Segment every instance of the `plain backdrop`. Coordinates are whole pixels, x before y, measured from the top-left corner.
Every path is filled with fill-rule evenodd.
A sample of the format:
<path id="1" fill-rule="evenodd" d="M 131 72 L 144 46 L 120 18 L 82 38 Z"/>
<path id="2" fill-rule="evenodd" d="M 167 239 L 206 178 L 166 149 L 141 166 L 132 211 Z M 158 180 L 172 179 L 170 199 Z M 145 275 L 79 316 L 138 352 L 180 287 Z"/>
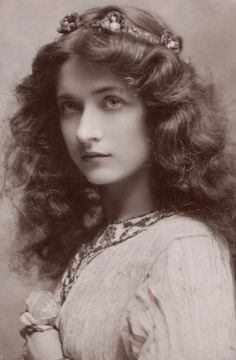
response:
<path id="1" fill-rule="evenodd" d="M 135 0 L 120 1 L 120 3 L 140 6 L 160 15 L 169 23 L 176 33 L 184 37 L 184 47 L 183 56 L 191 59 L 201 74 L 213 80 L 222 97 L 230 119 L 229 131 L 232 142 L 236 142 L 236 33 L 235 29 L 236 19 L 236 0 Z M 30 67 L 33 56 L 39 47 L 57 37 L 56 28 L 60 19 L 74 11 L 82 12 L 90 7 L 118 3 L 117 1 L 70 0 L 0 0 L 0 7 L 0 144 L 0 155 L 4 149 L 4 142 L 7 135 L 7 118 L 14 112 L 16 105 L 13 95 L 13 88 L 21 78 L 30 72 Z M 8 268 L 8 255 L 15 228 L 13 215 L 9 203 L 5 200 L 0 203 L 0 359 L 2 354 L 9 360 L 20 354 L 22 342 L 18 334 L 20 326 L 18 319 L 20 312 L 24 310 L 24 300 L 28 294 L 36 285 L 20 278 L 10 272 Z M 2 180 L 0 171 L 0 181 Z"/>

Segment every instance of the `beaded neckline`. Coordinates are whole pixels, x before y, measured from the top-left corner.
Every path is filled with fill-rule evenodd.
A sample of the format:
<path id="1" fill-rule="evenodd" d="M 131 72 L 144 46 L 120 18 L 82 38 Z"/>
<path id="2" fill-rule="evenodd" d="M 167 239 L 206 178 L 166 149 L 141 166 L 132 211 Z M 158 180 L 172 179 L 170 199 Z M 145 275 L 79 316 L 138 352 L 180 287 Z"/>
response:
<path id="1" fill-rule="evenodd" d="M 173 215 L 173 212 L 162 210 L 155 210 L 150 213 L 133 217 L 125 220 L 109 223 L 98 232 L 94 239 L 90 242 L 81 246 L 64 275 L 62 281 L 60 299 L 61 305 L 64 303 L 71 288 L 78 278 L 81 268 L 89 263 L 100 253 L 109 247 L 114 246 L 136 236 L 140 233 L 145 231 L 152 225 L 163 218 Z"/>

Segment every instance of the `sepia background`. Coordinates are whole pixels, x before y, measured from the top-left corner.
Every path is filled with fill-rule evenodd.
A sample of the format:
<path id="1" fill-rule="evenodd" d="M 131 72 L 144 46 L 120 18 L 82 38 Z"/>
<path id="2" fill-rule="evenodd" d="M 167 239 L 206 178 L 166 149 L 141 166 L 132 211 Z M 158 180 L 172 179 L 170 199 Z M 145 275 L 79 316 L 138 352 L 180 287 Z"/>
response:
<path id="1" fill-rule="evenodd" d="M 236 16 L 236 0 L 135 0 L 122 0 L 119 4 L 133 4 L 147 9 L 162 16 L 169 23 L 176 33 L 184 37 L 184 47 L 183 56 L 190 59 L 196 66 L 200 74 L 214 81 L 221 95 L 230 120 L 229 133 L 231 142 L 236 144 L 236 34 L 235 30 Z M 16 104 L 13 94 L 14 87 L 21 78 L 30 72 L 31 61 L 40 46 L 58 36 L 55 30 L 61 18 L 74 11 L 82 12 L 90 7 L 99 5 L 117 4 L 119 1 L 107 0 L 0 0 L 0 7 L 0 119 L 0 155 L 4 149 L 4 143 L 8 135 L 7 118 L 16 110 Z M 0 359 L 3 354 L 8 360 L 16 357 L 21 351 L 22 341 L 18 334 L 20 326 L 18 319 L 20 312 L 24 310 L 24 301 L 31 289 L 37 287 L 33 282 L 22 278 L 10 272 L 8 266 L 9 251 L 14 234 L 15 225 L 13 213 L 7 199 L 2 199 L 0 206 Z M 2 173 L 0 168 L 0 183 L 2 180 Z"/>

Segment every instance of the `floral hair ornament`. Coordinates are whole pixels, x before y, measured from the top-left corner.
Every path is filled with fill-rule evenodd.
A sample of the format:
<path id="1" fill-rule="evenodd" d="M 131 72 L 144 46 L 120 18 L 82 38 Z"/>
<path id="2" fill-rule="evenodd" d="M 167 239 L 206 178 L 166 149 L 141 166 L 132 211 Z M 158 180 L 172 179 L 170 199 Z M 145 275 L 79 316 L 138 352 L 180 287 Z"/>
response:
<path id="1" fill-rule="evenodd" d="M 78 13 L 73 13 L 64 17 L 60 22 L 60 25 L 57 29 L 58 33 L 67 34 L 81 28 L 90 28 L 109 33 L 126 33 L 138 38 L 146 40 L 152 43 L 161 45 L 179 54 L 182 49 L 182 41 L 181 37 L 174 35 L 168 30 L 163 30 L 161 37 L 157 35 L 152 34 L 146 31 L 141 28 L 134 26 L 125 15 L 118 11 L 111 11 L 105 15 L 102 19 L 93 20 L 88 22 L 82 20 Z"/>
<path id="2" fill-rule="evenodd" d="M 73 13 L 70 15 L 65 16 L 61 21 L 60 21 L 58 29 L 57 27 L 57 32 L 64 34 L 67 34 L 73 31 L 74 31 L 80 27 L 80 17 L 78 13 Z"/>

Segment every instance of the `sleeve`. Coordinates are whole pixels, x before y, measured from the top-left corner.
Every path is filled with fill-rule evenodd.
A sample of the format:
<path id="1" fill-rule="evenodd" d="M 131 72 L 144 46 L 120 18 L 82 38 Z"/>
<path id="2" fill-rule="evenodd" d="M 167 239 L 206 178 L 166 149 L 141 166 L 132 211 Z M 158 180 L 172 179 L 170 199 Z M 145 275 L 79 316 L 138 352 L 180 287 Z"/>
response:
<path id="1" fill-rule="evenodd" d="M 145 280 L 138 289 L 125 311 L 122 326 L 122 340 L 129 359 L 148 360 L 231 360 L 236 359 L 236 327 L 235 304 L 235 291 L 233 273 L 230 263 L 230 254 L 227 246 L 208 236 L 194 236 L 175 239 L 159 257 L 153 265 Z"/>

